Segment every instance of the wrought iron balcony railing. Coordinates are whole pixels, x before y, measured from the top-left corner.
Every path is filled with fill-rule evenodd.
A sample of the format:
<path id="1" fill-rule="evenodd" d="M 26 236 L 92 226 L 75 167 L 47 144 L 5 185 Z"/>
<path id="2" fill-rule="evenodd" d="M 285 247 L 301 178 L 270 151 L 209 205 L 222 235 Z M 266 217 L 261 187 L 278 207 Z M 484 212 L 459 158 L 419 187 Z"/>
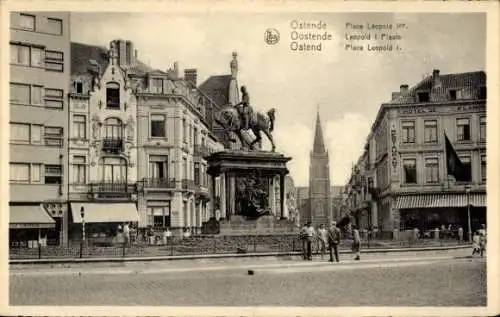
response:
<path id="1" fill-rule="evenodd" d="M 176 185 L 175 179 L 173 178 L 150 178 L 148 179 L 144 179 L 144 187 L 147 188 L 168 189 L 175 189 Z"/>
<path id="2" fill-rule="evenodd" d="M 93 183 L 89 184 L 89 192 L 92 193 L 115 193 L 120 194 L 118 193 L 128 194 L 135 193 L 137 192 L 137 188 L 136 184 L 115 182 L 112 183 L 108 182 L 102 182 L 98 183 Z"/>
<path id="3" fill-rule="evenodd" d="M 104 139 L 103 137 L 102 149 L 104 152 L 115 153 L 119 153 L 123 151 L 123 142 L 122 138 L 114 137 L 105 137 Z"/>

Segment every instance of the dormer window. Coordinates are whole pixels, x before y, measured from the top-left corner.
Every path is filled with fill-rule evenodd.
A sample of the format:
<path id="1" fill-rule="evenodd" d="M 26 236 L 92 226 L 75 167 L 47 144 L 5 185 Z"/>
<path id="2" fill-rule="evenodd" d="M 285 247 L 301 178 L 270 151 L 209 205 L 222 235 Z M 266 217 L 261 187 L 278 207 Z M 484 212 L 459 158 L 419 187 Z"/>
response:
<path id="1" fill-rule="evenodd" d="M 75 92 L 79 94 L 83 93 L 83 86 L 82 82 L 78 80 L 79 81 L 74 81 L 73 84 L 73 88 Z"/>
<path id="2" fill-rule="evenodd" d="M 152 78 L 151 81 L 151 93 L 163 94 L 163 79 L 161 78 Z"/>
<path id="3" fill-rule="evenodd" d="M 418 100 L 418 102 L 429 102 L 430 100 L 429 92 L 420 92 L 417 94 Z"/>
<path id="4" fill-rule="evenodd" d="M 462 92 L 462 90 L 450 90 L 449 92 L 450 96 L 450 100 L 452 101 L 459 100 L 463 99 Z"/>
<path id="5" fill-rule="evenodd" d="M 106 108 L 109 109 L 120 109 L 120 88 L 118 83 L 113 82 L 109 82 L 106 86 Z"/>

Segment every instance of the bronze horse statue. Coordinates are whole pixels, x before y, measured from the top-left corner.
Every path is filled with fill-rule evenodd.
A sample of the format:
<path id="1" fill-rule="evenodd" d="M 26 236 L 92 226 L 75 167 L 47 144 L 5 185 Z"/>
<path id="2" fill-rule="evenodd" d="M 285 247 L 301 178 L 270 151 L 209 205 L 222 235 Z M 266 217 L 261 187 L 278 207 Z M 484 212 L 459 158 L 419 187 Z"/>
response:
<path id="1" fill-rule="evenodd" d="M 254 149 L 254 145 L 262 140 L 261 131 L 265 134 L 270 141 L 272 146 L 272 152 L 275 152 L 275 144 L 271 132 L 273 131 L 275 118 L 275 109 L 271 108 L 266 114 L 256 111 L 251 111 L 250 115 L 249 126 L 256 138 L 248 144 L 251 149 Z M 241 106 L 236 107 L 231 105 L 226 105 L 216 116 L 215 121 L 224 128 L 225 132 L 234 132 L 238 137 L 242 144 L 247 143 L 243 137 L 242 133 L 243 123 L 241 117 Z M 237 141 L 231 138 L 230 138 L 231 143 Z"/>

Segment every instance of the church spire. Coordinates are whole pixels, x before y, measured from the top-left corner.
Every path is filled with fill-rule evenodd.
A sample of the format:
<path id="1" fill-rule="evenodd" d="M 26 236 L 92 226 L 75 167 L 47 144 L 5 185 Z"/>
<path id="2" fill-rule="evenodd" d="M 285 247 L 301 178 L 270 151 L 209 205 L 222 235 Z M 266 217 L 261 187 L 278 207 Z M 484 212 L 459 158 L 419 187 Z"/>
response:
<path id="1" fill-rule="evenodd" d="M 315 133 L 313 147 L 313 153 L 316 154 L 324 153 L 326 152 L 324 144 L 323 134 L 320 119 L 319 109 L 318 108 L 317 115 L 315 129 Z"/>

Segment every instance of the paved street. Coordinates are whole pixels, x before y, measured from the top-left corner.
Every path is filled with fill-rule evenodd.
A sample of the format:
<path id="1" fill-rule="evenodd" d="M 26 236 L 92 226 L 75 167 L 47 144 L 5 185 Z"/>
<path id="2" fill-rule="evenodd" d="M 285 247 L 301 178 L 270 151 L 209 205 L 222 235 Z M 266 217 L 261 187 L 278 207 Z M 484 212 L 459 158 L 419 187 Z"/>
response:
<path id="1" fill-rule="evenodd" d="M 486 305 L 486 268 L 485 259 L 458 259 L 448 255 L 405 256 L 405 255 L 384 257 L 366 257 L 358 263 L 344 257 L 343 262 L 333 264 L 317 259 L 311 262 L 296 260 L 252 260 L 232 263 L 226 261 L 194 265 L 180 265 L 176 263 L 153 263 L 119 267 L 73 268 L 12 270 L 10 281 L 10 305 L 110 305 L 227 306 L 279 305 L 290 306 L 355 306 L 359 305 L 380 306 L 467 306 Z M 253 276 L 248 275 L 248 269 L 255 271 Z"/>

